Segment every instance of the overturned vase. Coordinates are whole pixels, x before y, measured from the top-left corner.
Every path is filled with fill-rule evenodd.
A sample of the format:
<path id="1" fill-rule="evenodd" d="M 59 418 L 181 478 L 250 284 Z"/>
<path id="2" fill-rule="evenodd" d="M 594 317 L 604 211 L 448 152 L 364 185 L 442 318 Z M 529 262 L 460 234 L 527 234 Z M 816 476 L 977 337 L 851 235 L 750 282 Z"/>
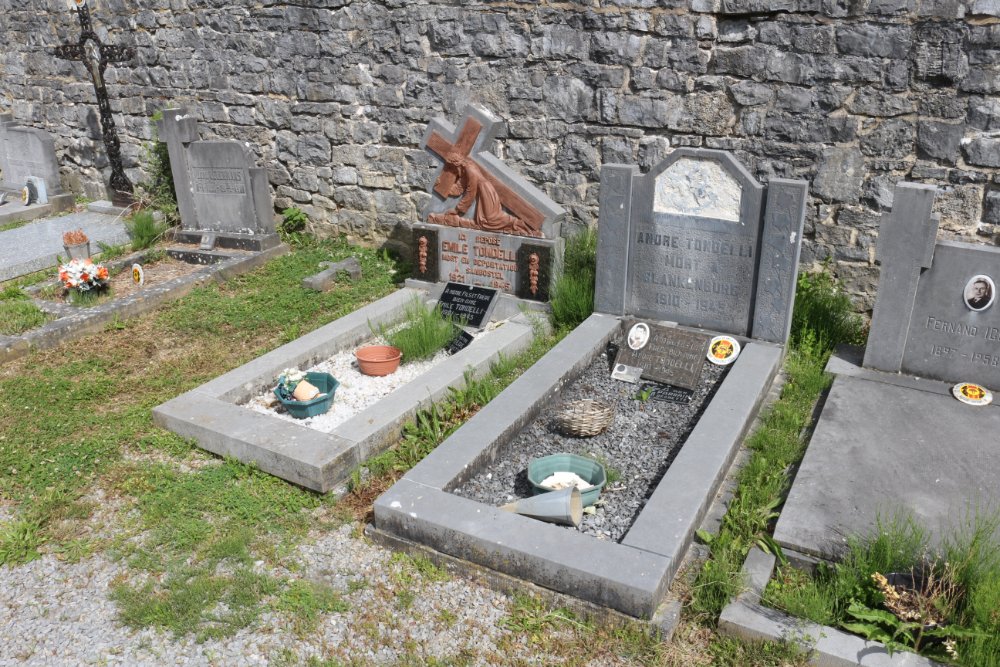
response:
<path id="1" fill-rule="evenodd" d="M 573 486 L 564 489 L 544 493 L 503 505 L 501 509 L 532 518 L 553 523 L 578 527 L 582 520 L 583 510 L 582 496 L 578 488 Z"/>

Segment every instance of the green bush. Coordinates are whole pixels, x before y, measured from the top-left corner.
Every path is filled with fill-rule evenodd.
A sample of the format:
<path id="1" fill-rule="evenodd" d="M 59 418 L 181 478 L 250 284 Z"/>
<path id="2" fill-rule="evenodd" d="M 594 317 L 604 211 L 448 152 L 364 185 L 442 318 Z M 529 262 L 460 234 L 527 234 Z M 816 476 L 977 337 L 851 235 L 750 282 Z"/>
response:
<path id="1" fill-rule="evenodd" d="M 403 363 L 429 358 L 445 347 L 455 336 L 456 320 L 442 315 L 440 306 L 430 308 L 416 296 L 405 308 L 405 319 L 401 326 L 392 329 L 381 324 L 374 332 L 383 337 L 389 345 L 401 350 Z"/>
<path id="2" fill-rule="evenodd" d="M 134 251 L 148 248 L 157 242 L 169 228 L 166 222 L 156 222 L 153 213 L 147 210 L 143 210 L 135 213 L 125 221 L 125 227 L 131 239 L 131 244 Z"/>
<path id="3" fill-rule="evenodd" d="M 574 328 L 584 321 L 593 312 L 596 266 L 597 232 L 592 228 L 588 228 L 567 239 L 564 256 L 563 274 L 555 281 L 550 299 L 553 323 L 557 329 L 566 330 Z"/>
<path id="4" fill-rule="evenodd" d="M 298 234 L 304 231 L 308 222 L 308 215 L 296 207 L 290 207 L 282 210 L 282 219 L 278 226 L 279 234 L 284 238 Z"/>

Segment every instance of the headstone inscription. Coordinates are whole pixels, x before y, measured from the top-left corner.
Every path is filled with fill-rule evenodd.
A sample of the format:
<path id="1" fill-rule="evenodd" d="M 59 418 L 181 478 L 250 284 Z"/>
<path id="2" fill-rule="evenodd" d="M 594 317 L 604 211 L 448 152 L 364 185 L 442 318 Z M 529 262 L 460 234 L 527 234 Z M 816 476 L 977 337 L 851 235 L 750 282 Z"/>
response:
<path id="1" fill-rule="evenodd" d="M 680 147 L 644 176 L 629 165 L 604 165 L 601 174 L 599 237 L 595 310 L 606 313 L 637 316 L 784 344 L 788 337 L 807 191 L 806 182 L 772 178 L 766 190 L 728 152 Z"/>
<path id="2" fill-rule="evenodd" d="M 548 299 L 549 284 L 560 261 L 562 249 L 560 231 L 564 210 L 487 150 L 500 128 L 501 121 L 481 106 L 468 105 L 460 130 L 444 120 L 431 121 L 421 145 L 441 164 L 430 193 L 431 198 L 425 211 L 427 223 L 412 226 L 415 261 L 414 278 L 433 282 L 450 281 L 501 290 L 529 300 L 544 301 Z"/>
<path id="3" fill-rule="evenodd" d="M 863 366 L 893 373 L 904 373 L 951 382 L 973 382 L 995 389 L 1000 388 L 1000 310 L 996 297 L 996 281 L 1000 280 L 1000 248 L 949 241 L 936 241 L 937 217 L 930 211 L 936 190 L 933 186 L 904 183 L 896 185 L 892 211 L 880 225 L 876 257 L 882 264 L 878 293 Z"/>
<path id="4" fill-rule="evenodd" d="M 625 323 L 625 340 L 617 356 L 617 363 L 642 369 L 641 378 L 691 390 L 698 386 L 710 337 L 703 334 L 632 320 Z"/>
<path id="5" fill-rule="evenodd" d="M 465 325 L 480 330 L 489 319 L 497 300 L 498 291 L 494 289 L 470 286 L 449 282 L 445 286 L 438 301 L 443 316 L 448 316 L 463 321 Z"/>
<path id="6" fill-rule="evenodd" d="M 86 66 L 93 83 L 101 119 L 102 134 L 107 154 L 112 171 L 110 179 L 111 200 L 115 205 L 125 206 L 132 202 L 133 187 L 124 170 L 119 141 L 104 76 L 108 64 L 129 62 L 134 56 L 134 48 L 104 44 L 93 28 L 87 0 L 75 0 L 70 4 L 76 11 L 81 29 L 80 38 L 76 44 L 65 44 L 55 48 L 55 55 L 60 58 L 83 62 Z"/>
<path id="7" fill-rule="evenodd" d="M 10 114 L 1 114 L 0 119 L 0 189 L 18 191 L 24 187 L 29 177 L 38 177 L 44 181 L 47 192 L 51 194 L 60 192 L 59 167 L 54 148 L 54 142 L 50 135 L 42 130 L 17 126 L 14 122 Z"/>
<path id="8" fill-rule="evenodd" d="M 158 125 L 159 135 L 167 144 L 182 225 L 179 237 L 181 241 L 196 242 L 206 235 L 214 235 L 219 246 L 264 250 L 280 243 L 275 231 L 272 202 L 265 168 L 253 167 L 246 147 L 236 141 L 203 141 L 198 138 L 197 121 L 182 109 L 166 109 Z"/>

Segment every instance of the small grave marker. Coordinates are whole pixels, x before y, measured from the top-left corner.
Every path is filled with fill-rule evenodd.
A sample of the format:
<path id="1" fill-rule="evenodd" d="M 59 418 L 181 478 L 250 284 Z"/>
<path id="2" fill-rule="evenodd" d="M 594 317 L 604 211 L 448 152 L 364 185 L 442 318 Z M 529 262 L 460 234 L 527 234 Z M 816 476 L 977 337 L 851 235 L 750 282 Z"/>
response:
<path id="1" fill-rule="evenodd" d="M 640 377 L 692 390 L 698 386 L 709 339 L 706 335 L 643 322 L 629 321 L 626 325 L 626 340 L 618 354 L 617 363 L 643 369 Z M 638 344 L 645 337 L 645 343 Z"/>
<path id="2" fill-rule="evenodd" d="M 438 302 L 443 316 L 449 316 L 462 321 L 468 326 L 480 330 L 489 319 L 497 301 L 498 293 L 497 289 L 478 287 L 449 282 L 445 286 Z"/>
<path id="3" fill-rule="evenodd" d="M 459 327 L 456 327 L 456 335 L 446 347 L 446 350 L 449 355 L 457 353 L 469 345 L 474 339 L 472 335 Z"/>
<path id="4" fill-rule="evenodd" d="M 643 390 L 650 390 L 649 399 L 656 401 L 683 404 L 689 404 L 693 396 L 693 390 L 669 385 L 644 385 Z"/>
<path id="5" fill-rule="evenodd" d="M 39 179 L 48 194 L 60 194 L 59 164 L 55 153 L 53 138 L 46 132 L 38 129 L 16 126 L 10 114 L 0 114 L 0 189 L 11 191 L 20 191 L 33 178 L 37 190 Z"/>

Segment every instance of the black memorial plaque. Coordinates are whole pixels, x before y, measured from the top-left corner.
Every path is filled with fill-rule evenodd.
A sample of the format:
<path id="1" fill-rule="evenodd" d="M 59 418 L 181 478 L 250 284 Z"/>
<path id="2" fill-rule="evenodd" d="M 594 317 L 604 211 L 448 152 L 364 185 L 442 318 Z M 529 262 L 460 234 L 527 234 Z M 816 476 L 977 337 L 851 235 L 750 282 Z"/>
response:
<path id="1" fill-rule="evenodd" d="M 472 335 L 459 327 L 456 327 L 456 335 L 448 345 L 446 348 L 447 353 L 450 355 L 457 353 L 469 345 L 474 339 Z"/>
<path id="2" fill-rule="evenodd" d="M 638 349 L 632 349 L 636 342 L 641 342 L 642 336 L 637 336 L 638 340 L 630 340 L 630 334 L 639 320 L 626 321 L 625 337 L 617 358 L 617 363 L 643 368 L 642 378 L 687 389 L 695 389 L 698 385 L 710 338 L 706 335 L 652 324 L 646 324 L 648 332 L 645 343 Z"/>
<path id="3" fill-rule="evenodd" d="M 689 404 L 693 396 L 693 390 L 667 385 L 644 385 L 642 391 L 649 391 L 649 399 L 656 401 L 683 404 Z"/>
<path id="4" fill-rule="evenodd" d="M 496 302 L 498 290 L 490 288 L 470 286 L 452 282 L 447 282 L 438 302 L 441 308 L 442 315 L 454 317 L 464 322 L 466 326 L 479 329 L 488 321 Z"/>
<path id="5" fill-rule="evenodd" d="M 525 243 L 518 248 L 516 257 L 518 274 L 518 282 L 516 294 L 519 298 L 544 302 L 549 301 L 549 288 L 551 281 L 551 248 L 547 246 Z"/>

